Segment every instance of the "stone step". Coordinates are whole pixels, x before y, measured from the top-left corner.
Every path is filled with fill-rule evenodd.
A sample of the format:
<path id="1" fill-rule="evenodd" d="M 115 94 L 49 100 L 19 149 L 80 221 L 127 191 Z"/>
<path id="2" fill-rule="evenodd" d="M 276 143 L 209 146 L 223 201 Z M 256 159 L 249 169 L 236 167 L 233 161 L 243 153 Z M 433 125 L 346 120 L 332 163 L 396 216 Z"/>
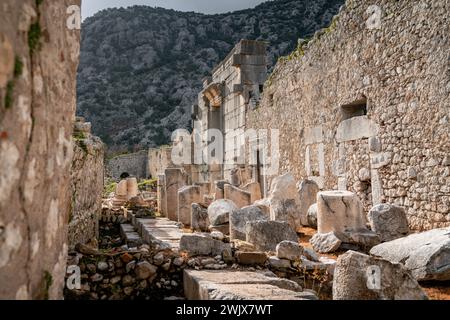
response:
<path id="1" fill-rule="evenodd" d="M 267 275 L 261 272 L 233 271 L 199 270 L 185 270 L 183 278 L 185 295 L 188 300 L 317 300 L 317 296 L 312 291 L 303 291 L 299 285 L 292 281 Z"/>
<path id="2" fill-rule="evenodd" d="M 121 224 L 120 227 L 120 231 L 122 239 L 123 239 L 129 248 L 136 247 L 142 245 L 144 241 L 138 232 L 136 232 L 134 226 L 130 224 Z"/>
<path id="3" fill-rule="evenodd" d="M 162 241 L 170 245 L 174 249 L 178 249 L 180 240 L 183 233 L 179 227 L 177 222 L 172 221 L 166 218 L 158 218 L 154 219 L 148 218 L 137 218 L 133 215 L 131 220 L 134 227 L 137 232 L 143 240 L 143 242 L 150 243 L 156 240 Z"/>

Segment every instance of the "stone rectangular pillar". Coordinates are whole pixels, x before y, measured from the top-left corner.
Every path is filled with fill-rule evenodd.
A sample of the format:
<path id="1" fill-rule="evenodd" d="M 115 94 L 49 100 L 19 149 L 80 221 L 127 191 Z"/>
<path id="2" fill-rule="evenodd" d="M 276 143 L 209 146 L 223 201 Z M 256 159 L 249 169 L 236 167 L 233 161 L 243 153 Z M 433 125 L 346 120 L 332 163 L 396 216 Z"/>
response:
<path id="1" fill-rule="evenodd" d="M 228 184 L 224 186 L 224 199 L 227 199 L 233 201 L 238 208 L 243 208 L 241 207 L 249 206 L 251 203 L 251 194 L 248 192 L 238 188 L 230 184 Z"/>
<path id="2" fill-rule="evenodd" d="M 161 215 L 162 216 L 167 217 L 166 193 L 165 174 L 160 174 L 159 176 L 158 174 L 157 193 L 157 197 L 158 211 Z"/>
<path id="3" fill-rule="evenodd" d="M 193 203 L 199 203 L 201 200 L 201 190 L 200 186 L 184 186 L 178 190 L 178 210 L 177 214 L 178 218 L 178 222 L 182 222 L 184 226 L 191 226 L 191 208 Z"/>
<path id="4" fill-rule="evenodd" d="M 182 169 L 174 168 L 169 168 L 165 170 L 166 209 L 167 216 L 170 220 L 174 221 L 178 221 L 178 190 L 182 187 L 186 185 L 185 176 Z"/>

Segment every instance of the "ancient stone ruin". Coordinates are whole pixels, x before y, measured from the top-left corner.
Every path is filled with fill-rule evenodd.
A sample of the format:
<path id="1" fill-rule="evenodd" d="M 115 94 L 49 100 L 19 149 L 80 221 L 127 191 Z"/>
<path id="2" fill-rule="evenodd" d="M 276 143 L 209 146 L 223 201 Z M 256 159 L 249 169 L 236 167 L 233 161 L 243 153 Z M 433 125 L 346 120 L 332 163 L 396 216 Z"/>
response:
<path id="1" fill-rule="evenodd" d="M 104 161 L 104 147 L 100 139 L 91 134 L 91 123 L 75 116 L 75 84 L 80 31 L 61 28 L 68 1 L 23 2 L 20 6 L 9 0 L 0 6 L 0 15 L 7 23 L 0 26 L 0 299 L 180 300 L 376 300 L 423 300 L 434 298 L 432 287 L 447 293 L 450 276 L 450 76 L 448 72 L 450 4 L 446 1 L 377 1 L 383 13 L 380 26 L 373 20 L 370 1 L 347 1 L 328 29 L 318 31 L 310 41 L 302 40 L 291 56 L 280 59 L 270 76 L 267 69 L 265 41 L 241 40 L 205 80 L 192 109 L 192 132 L 182 131 L 170 145 Z M 25 37 L 37 25 L 44 31 L 37 45 Z M 209 145 L 218 147 L 210 153 Z"/>

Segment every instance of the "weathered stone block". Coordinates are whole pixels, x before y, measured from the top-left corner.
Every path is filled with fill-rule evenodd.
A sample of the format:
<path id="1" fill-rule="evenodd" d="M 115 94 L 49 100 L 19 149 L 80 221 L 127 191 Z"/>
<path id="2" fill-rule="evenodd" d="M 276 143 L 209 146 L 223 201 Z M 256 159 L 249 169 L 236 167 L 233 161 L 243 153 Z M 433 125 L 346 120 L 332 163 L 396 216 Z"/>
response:
<path id="1" fill-rule="evenodd" d="M 257 182 L 251 182 L 242 187 L 243 190 L 249 192 L 251 196 L 250 204 L 254 204 L 256 200 L 257 201 L 261 199 L 261 197 L 262 197 L 260 184 Z"/>
<path id="2" fill-rule="evenodd" d="M 191 226 L 191 208 L 193 203 L 199 203 L 201 200 L 201 190 L 199 186 L 184 186 L 178 190 L 178 221 L 182 223 L 186 226 Z"/>
<path id="3" fill-rule="evenodd" d="M 290 172 L 281 176 L 274 178 L 271 184 L 269 199 L 270 205 L 270 214 L 271 220 L 288 222 L 294 231 L 299 227 L 301 227 L 298 192 L 294 178 Z"/>
<path id="4" fill-rule="evenodd" d="M 340 246 L 342 242 L 335 234 L 334 232 L 330 232 L 328 233 L 316 233 L 310 240 L 310 242 L 314 250 L 320 253 L 326 253 L 333 252 L 339 249 Z"/>
<path id="5" fill-rule="evenodd" d="M 235 254 L 238 263 L 244 265 L 264 265 L 267 260 L 267 256 L 265 252 L 253 252 L 237 251 Z"/>
<path id="6" fill-rule="evenodd" d="M 251 221 L 246 223 L 246 241 L 251 243 L 255 245 L 256 249 L 262 251 L 275 251 L 277 244 L 285 240 L 297 242 L 298 238 L 296 232 L 291 228 L 289 224 L 285 222 L 273 221 Z"/>
<path id="7" fill-rule="evenodd" d="M 249 206 L 230 212 L 230 239 L 236 239 L 245 240 L 246 238 L 245 227 L 246 229 L 246 223 L 249 221 L 267 220 L 270 218 L 256 206 Z"/>
<path id="8" fill-rule="evenodd" d="M 191 228 L 195 231 L 199 231 L 204 232 L 208 231 L 208 228 L 210 224 L 208 215 L 208 211 L 207 208 L 206 208 L 201 205 L 196 203 L 192 203 L 191 208 Z"/>
<path id="9" fill-rule="evenodd" d="M 186 179 L 182 169 L 174 168 L 165 169 L 165 173 L 164 173 L 166 181 L 165 180 L 166 190 L 166 202 L 167 216 L 170 220 L 174 221 L 178 221 L 178 190 L 186 184 Z"/>
<path id="10" fill-rule="evenodd" d="M 424 300 L 428 297 L 417 282 L 405 268 L 400 264 L 394 264 L 382 259 L 376 258 L 360 253 L 352 251 L 349 251 L 338 258 L 335 269 L 333 284 L 333 300 Z"/>
<path id="11" fill-rule="evenodd" d="M 309 225 L 307 216 L 308 210 L 312 204 L 316 203 L 317 199 L 317 194 L 320 190 L 316 182 L 309 180 L 302 180 L 297 186 L 299 198 L 300 221 L 302 225 L 307 226 Z"/>
<path id="12" fill-rule="evenodd" d="M 313 203 L 309 208 L 307 212 L 307 216 L 308 226 L 312 228 L 317 228 L 317 203 Z"/>
<path id="13" fill-rule="evenodd" d="M 368 219 L 372 230 L 378 234 L 382 242 L 389 241 L 406 236 L 409 231 L 408 223 L 405 210 L 401 207 L 395 205 L 385 204 L 380 204 L 375 206 L 369 211 L 368 215 Z"/>
<path id="14" fill-rule="evenodd" d="M 241 208 L 247 206 L 251 204 L 251 195 L 250 193 L 236 187 L 232 185 L 225 185 L 224 190 L 224 197 L 225 199 L 233 201 L 238 208 Z"/>
<path id="15" fill-rule="evenodd" d="M 358 198 L 354 193 L 347 191 L 324 191 L 317 194 L 317 204 L 318 210 L 317 215 L 318 233 L 328 233 L 333 231 L 340 232 L 350 231 L 351 230 L 366 229 L 366 219 L 360 202 Z"/>
<path id="16" fill-rule="evenodd" d="M 181 236 L 180 243 L 180 251 L 186 251 L 190 256 L 203 255 L 208 256 L 212 256 L 223 255 L 225 250 L 227 255 L 231 255 L 231 248 L 230 244 L 217 240 L 211 238 L 210 236 L 197 234 L 185 234 Z"/>
<path id="17" fill-rule="evenodd" d="M 446 228 L 436 229 L 420 233 L 412 234 L 408 236 L 380 244 L 374 247 L 370 250 L 370 254 L 374 256 L 380 257 L 394 263 L 400 262 L 404 264 L 406 268 L 411 271 L 413 276 L 419 281 L 430 280 L 439 280 L 443 281 L 450 280 L 450 227 Z"/>
<path id="18" fill-rule="evenodd" d="M 213 202 L 208 208 L 208 215 L 211 226 L 217 226 L 229 223 L 229 215 L 234 211 L 238 209 L 234 202 L 230 200 L 224 199 L 220 199 Z"/>
<path id="19" fill-rule="evenodd" d="M 298 244 L 298 242 L 288 241 L 287 240 L 280 242 L 276 247 L 276 254 L 278 258 L 282 259 L 286 259 L 292 261 L 300 260 L 300 259 L 303 254 L 303 247 Z"/>

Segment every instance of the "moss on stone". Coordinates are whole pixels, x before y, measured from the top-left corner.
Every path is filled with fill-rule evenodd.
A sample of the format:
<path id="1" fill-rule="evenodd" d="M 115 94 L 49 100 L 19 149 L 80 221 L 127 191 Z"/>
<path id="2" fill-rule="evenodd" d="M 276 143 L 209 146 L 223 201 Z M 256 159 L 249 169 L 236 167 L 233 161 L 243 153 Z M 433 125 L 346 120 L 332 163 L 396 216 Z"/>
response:
<path id="1" fill-rule="evenodd" d="M 38 21 L 35 23 L 31 24 L 28 33 L 28 43 L 31 56 L 35 51 L 40 49 L 40 40 L 42 33 L 41 27 Z"/>
<path id="2" fill-rule="evenodd" d="M 44 271 L 44 278 L 43 276 L 44 284 L 44 299 L 47 300 L 49 299 L 49 290 L 51 286 L 53 283 L 53 278 L 50 272 L 46 271 Z"/>
<path id="3" fill-rule="evenodd" d="M 5 108 L 8 109 L 12 107 L 13 103 L 13 97 L 14 87 L 15 85 L 13 80 L 7 83 L 5 99 Z"/>
<path id="4" fill-rule="evenodd" d="M 20 57 L 16 56 L 15 59 L 14 72 L 14 76 L 15 78 L 20 77 L 23 71 L 23 63 Z"/>

